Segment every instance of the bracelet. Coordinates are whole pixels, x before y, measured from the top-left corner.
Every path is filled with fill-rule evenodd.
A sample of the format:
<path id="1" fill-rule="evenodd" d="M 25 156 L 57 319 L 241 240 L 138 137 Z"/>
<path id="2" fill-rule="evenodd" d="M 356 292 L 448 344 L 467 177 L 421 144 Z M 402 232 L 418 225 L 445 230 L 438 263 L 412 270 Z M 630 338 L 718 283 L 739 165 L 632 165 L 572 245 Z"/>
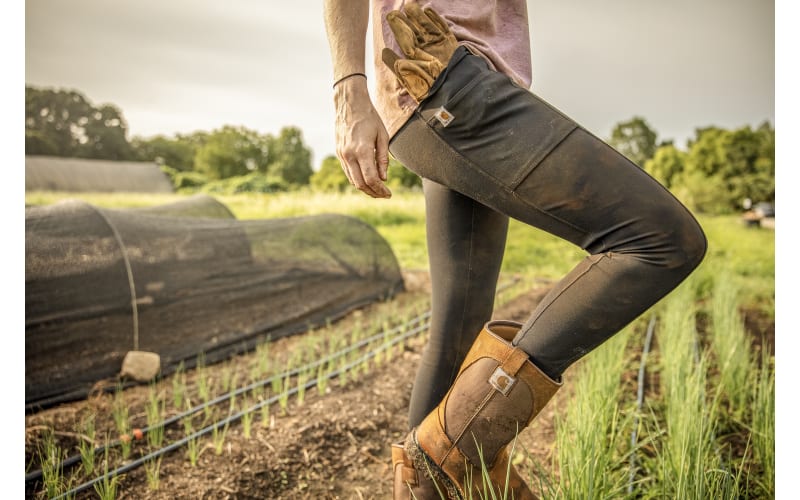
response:
<path id="1" fill-rule="evenodd" d="M 356 76 L 363 76 L 366 80 L 367 76 L 367 75 L 363 73 L 358 72 L 352 73 L 340 78 L 334 82 L 332 87 L 334 88 L 341 82 L 351 77 Z"/>

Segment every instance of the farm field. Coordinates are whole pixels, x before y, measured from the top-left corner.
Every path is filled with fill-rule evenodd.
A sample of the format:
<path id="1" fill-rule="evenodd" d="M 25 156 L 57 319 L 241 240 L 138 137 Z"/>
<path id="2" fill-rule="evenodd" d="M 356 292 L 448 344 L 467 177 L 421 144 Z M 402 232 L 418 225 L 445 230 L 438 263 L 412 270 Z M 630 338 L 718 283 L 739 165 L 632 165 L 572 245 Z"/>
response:
<path id="1" fill-rule="evenodd" d="M 73 498 L 389 498 L 391 491 L 390 443 L 404 437 L 409 390 L 423 348 L 428 286 L 422 194 L 397 192 L 391 200 L 372 200 L 360 194 L 250 195 L 216 197 L 242 219 L 285 217 L 331 212 L 355 216 L 373 225 L 392 245 L 403 269 L 407 290 L 389 301 L 374 304 L 322 329 L 261 345 L 255 352 L 218 364 L 181 372 L 152 384 L 113 393 L 99 393 L 85 400 L 26 416 L 26 473 L 42 470 L 41 479 L 26 489 L 26 498 L 52 498 L 84 486 Z M 774 231 L 744 227 L 736 216 L 699 219 L 710 241 L 707 259 L 689 280 L 620 333 L 567 371 L 564 388 L 518 439 L 513 457 L 516 467 L 547 498 L 774 498 Z M 550 236 L 517 223 L 511 224 L 495 317 L 523 321 L 555 280 L 582 258 L 583 252 Z M 172 202 L 181 195 L 29 193 L 25 204 L 46 204 L 74 196 L 103 208 L 145 206 Z M 114 442 L 124 435 L 135 436 L 108 447 L 108 452 L 92 457 L 91 446 Z M 80 456 L 79 462 L 60 471 L 55 465 L 68 456 Z M 114 479 L 104 478 L 104 471 L 134 465 Z M 134 429 L 150 429 L 138 439 Z M 158 425 L 172 418 L 175 424 Z"/>

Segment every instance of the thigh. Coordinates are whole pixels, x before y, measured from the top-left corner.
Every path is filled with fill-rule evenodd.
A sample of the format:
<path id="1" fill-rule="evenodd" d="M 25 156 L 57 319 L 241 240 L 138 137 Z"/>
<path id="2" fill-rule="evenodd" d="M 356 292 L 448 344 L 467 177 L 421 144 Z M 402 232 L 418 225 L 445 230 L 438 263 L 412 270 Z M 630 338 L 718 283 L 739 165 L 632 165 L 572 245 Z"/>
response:
<path id="1" fill-rule="evenodd" d="M 390 145 L 393 154 L 409 168 L 502 213 L 566 239 L 594 254 L 609 251 L 647 254 L 648 258 L 659 259 L 675 250 L 673 242 L 681 240 L 681 227 L 694 231 L 697 225 L 686 209 L 663 187 L 632 162 L 534 94 L 517 86 L 504 75 L 492 70 L 478 56 L 466 55 L 447 68 L 434 93 L 420 104 L 415 114 L 393 138 Z"/>

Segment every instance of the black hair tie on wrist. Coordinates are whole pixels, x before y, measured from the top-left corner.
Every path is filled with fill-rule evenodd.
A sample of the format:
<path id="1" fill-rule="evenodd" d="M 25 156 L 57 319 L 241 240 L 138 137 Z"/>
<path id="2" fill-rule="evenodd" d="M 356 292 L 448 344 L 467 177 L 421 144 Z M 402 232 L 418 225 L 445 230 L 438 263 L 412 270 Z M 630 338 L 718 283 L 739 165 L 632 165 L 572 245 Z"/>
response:
<path id="1" fill-rule="evenodd" d="M 354 76 L 363 76 L 366 80 L 367 76 L 367 75 L 363 73 L 358 72 L 352 73 L 340 78 L 334 82 L 332 87 L 335 88 L 338 84 L 347 79 Z"/>

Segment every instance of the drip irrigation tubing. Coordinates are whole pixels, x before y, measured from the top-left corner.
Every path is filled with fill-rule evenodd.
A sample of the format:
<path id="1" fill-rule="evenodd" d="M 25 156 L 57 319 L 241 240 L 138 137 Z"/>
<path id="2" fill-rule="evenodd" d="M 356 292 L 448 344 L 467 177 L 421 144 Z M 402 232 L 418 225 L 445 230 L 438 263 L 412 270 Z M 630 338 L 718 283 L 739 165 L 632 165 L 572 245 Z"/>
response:
<path id="1" fill-rule="evenodd" d="M 634 480 L 636 472 L 636 458 L 635 449 L 638 437 L 637 432 L 639 421 L 639 413 L 643 405 L 644 397 L 644 387 L 647 357 L 651 348 L 651 344 L 656 324 L 656 316 L 654 315 L 650 319 L 646 333 L 645 343 L 644 345 L 638 373 L 637 388 L 636 413 L 634 416 L 633 428 L 631 438 L 631 445 L 630 472 L 628 486 L 628 494 L 632 493 Z"/>
<path id="2" fill-rule="evenodd" d="M 138 429 L 142 434 L 137 440 L 143 439 L 150 430 L 161 428 L 165 428 L 185 418 L 256 388 L 268 385 L 274 381 L 292 377 L 311 370 L 348 354 L 377 340 L 389 338 L 394 335 L 394 339 L 388 341 L 354 361 L 325 376 L 325 380 L 334 378 L 353 367 L 370 359 L 380 352 L 428 328 L 431 310 L 429 309 L 406 322 L 375 334 L 359 341 L 321 359 L 300 367 L 275 374 L 265 379 L 227 393 L 175 415 L 157 424 Z M 284 397 L 291 396 L 299 391 L 298 386 L 273 396 L 246 410 L 242 411 L 171 444 L 79 486 L 55 498 L 62 498 L 82 491 L 102 480 L 122 474 L 138 467 L 147 461 L 179 448 L 191 440 L 213 431 L 221 426 L 240 419 L 244 415 L 257 410 L 266 405 L 270 405 Z M 117 439 L 112 442 L 94 448 L 92 454 L 96 456 L 123 443 L 122 439 Z M 79 453 L 62 461 L 58 470 L 63 470 L 80 462 L 82 458 Z M 44 472 L 40 469 L 26 474 L 26 484 L 40 480 Z M 498 287 L 496 293 L 509 289 L 520 281 L 520 277 L 513 277 L 510 281 Z M 318 379 L 314 378 L 305 384 L 305 389 L 317 385 Z M 417 323 L 417 327 L 409 328 Z"/>
<path id="3" fill-rule="evenodd" d="M 82 484 L 54 498 L 56 500 L 70 497 L 93 486 L 97 483 L 120 475 L 139 467 L 148 461 L 180 448 L 196 439 L 239 420 L 245 415 L 257 411 L 264 406 L 273 404 L 283 398 L 296 394 L 300 389 L 298 385 L 280 394 L 275 395 L 248 408 L 231 415 L 164 447 L 154 451 L 149 454 L 132 461 L 114 470 L 106 473 L 92 480 Z M 416 327 L 396 336 L 392 339 L 385 342 L 377 348 L 370 351 L 353 361 L 324 376 L 325 380 L 332 379 L 374 357 L 379 353 L 390 348 L 400 342 L 423 331 L 429 327 L 429 323 L 424 323 Z M 318 377 L 310 380 L 303 385 L 304 389 L 312 388 L 319 383 Z"/>
<path id="4" fill-rule="evenodd" d="M 337 359 L 370 343 L 394 334 L 417 323 L 427 320 L 430 316 L 430 311 L 426 311 L 406 322 L 388 330 L 384 330 L 325 357 L 306 365 L 273 375 L 268 378 L 224 394 L 175 415 L 159 423 L 139 429 L 142 433 L 141 440 L 151 430 L 159 428 L 165 428 L 187 417 L 259 387 L 270 385 L 277 380 L 282 380 L 287 377 L 292 377 L 309 370 L 313 369 L 330 361 Z M 93 454 L 96 456 L 123 443 L 123 439 L 117 439 L 107 444 L 93 449 Z M 80 454 L 76 454 L 62 461 L 59 467 L 60 471 L 78 463 L 83 459 Z M 42 477 L 43 471 L 40 469 L 26 474 L 25 483 L 36 481 Z"/>

